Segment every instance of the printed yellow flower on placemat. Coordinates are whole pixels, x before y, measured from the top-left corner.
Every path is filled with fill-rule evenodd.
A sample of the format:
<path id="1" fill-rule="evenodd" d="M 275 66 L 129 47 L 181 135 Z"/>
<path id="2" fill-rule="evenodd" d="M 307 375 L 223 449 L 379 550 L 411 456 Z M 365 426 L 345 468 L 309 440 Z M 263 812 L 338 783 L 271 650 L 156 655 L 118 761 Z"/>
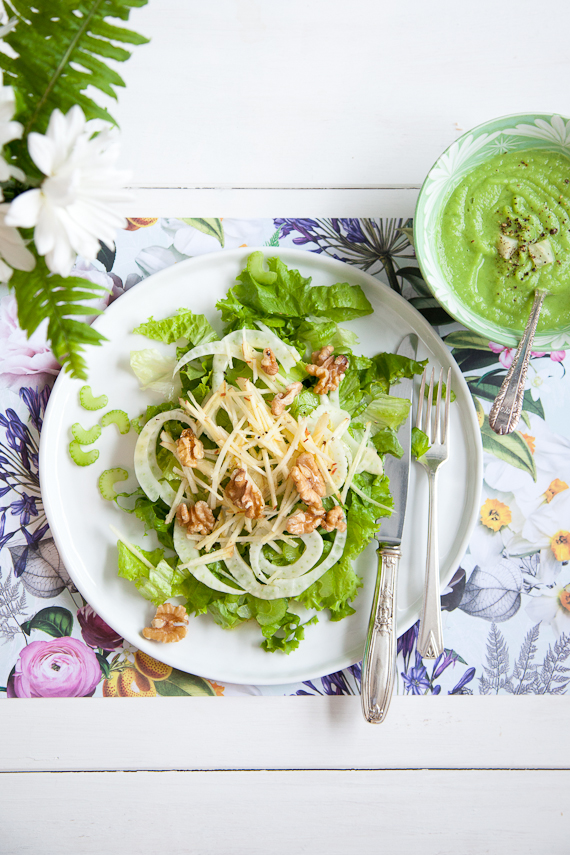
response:
<path id="1" fill-rule="evenodd" d="M 565 482 L 557 478 L 552 481 L 547 489 L 544 494 L 546 502 L 550 503 L 555 496 L 563 491 L 568 489 L 568 484 Z"/>
<path id="2" fill-rule="evenodd" d="M 555 533 L 551 540 L 550 546 L 557 561 L 570 561 L 570 532 L 565 530 L 560 530 Z"/>
<path id="3" fill-rule="evenodd" d="M 530 434 L 521 433 L 521 435 L 525 441 L 529 448 L 533 455 L 535 451 L 536 442 L 536 438 Z"/>
<path id="4" fill-rule="evenodd" d="M 224 694 L 225 688 L 224 686 L 217 683 L 214 681 L 210 680 L 208 681 L 214 690 L 216 696 L 223 696 Z"/>
<path id="5" fill-rule="evenodd" d="M 570 592 L 566 587 L 559 593 L 559 602 L 562 608 L 569 612 L 570 612 Z"/>
<path id="6" fill-rule="evenodd" d="M 507 525 L 511 522 L 512 516 L 509 506 L 496 499 L 487 499 L 481 508 L 481 523 L 497 533 L 502 527 Z"/>

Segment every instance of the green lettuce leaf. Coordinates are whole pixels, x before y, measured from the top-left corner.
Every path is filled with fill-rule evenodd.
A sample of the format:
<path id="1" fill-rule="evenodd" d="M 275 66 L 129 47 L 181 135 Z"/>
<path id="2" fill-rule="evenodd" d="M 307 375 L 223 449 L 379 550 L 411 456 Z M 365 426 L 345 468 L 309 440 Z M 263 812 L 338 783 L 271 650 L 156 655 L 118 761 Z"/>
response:
<path id="1" fill-rule="evenodd" d="M 303 319 L 310 315 L 333 321 L 351 320 L 372 313 L 372 308 L 360 286 L 338 283 L 331 286 L 311 286 L 311 278 L 304 278 L 298 270 L 288 268 L 280 258 L 268 258 L 267 262 L 269 269 L 276 274 L 276 281 L 270 285 L 259 283 L 247 268 L 237 277 L 239 283 L 232 290 L 233 298 L 253 312 L 256 319 L 263 319 L 267 315 L 284 316 Z"/>
<path id="2" fill-rule="evenodd" d="M 314 322 L 306 321 L 300 324 L 296 333 L 299 339 L 307 343 L 311 351 L 317 351 L 327 345 L 333 345 L 336 352 L 348 352 L 358 344 L 359 340 L 357 335 L 353 332 L 337 325 L 334 321 L 324 321 Z"/>
<path id="3" fill-rule="evenodd" d="M 430 448 L 429 437 L 421 430 L 415 426 L 412 428 L 411 445 L 411 451 L 415 458 L 418 459 L 424 455 Z"/>
<path id="4" fill-rule="evenodd" d="M 377 355 L 372 358 L 372 364 L 366 373 L 363 384 L 368 385 L 372 383 L 377 383 L 384 392 L 387 394 L 391 386 L 397 383 L 403 378 L 412 378 L 414 375 L 423 373 L 424 368 L 428 361 L 427 359 L 420 362 L 401 355 L 384 352 Z"/>
<path id="5" fill-rule="evenodd" d="M 118 545 L 118 576 L 133 582 L 143 597 L 149 600 L 157 607 L 171 597 L 173 588 L 179 581 L 181 574 L 172 567 L 164 557 L 164 552 L 161 548 L 150 552 L 140 549 L 145 558 L 155 566 L 152 570 L 132 553 L 120 540 Z"/>
<path id="6" fill-rule="evenodd" d="M 398 439 L 396 432 L 391 427 L 385 427 L 377 431 L 372 437 L 372 442 L 378 453 L 382 455 L 390 454 L 399 459 L 403 456 L 404 451 Z"/>
<path id="7" fill-rule="evenodd" d="M 180 308 L 176 315 L 157 321 L 151 316 L 148 321 L 136 327 L 132 332 L 143 335 L 149 338 L 170 344 L 184 338 L 193 346 L 218 340 L 219 337 L 204 315 L 197 315 L 185 308 Z"/>
<path id="8" fill-rule="evenodd" d="M 401 424 L 405 421 L 409 414 L 411 406 L 411 401 L 406 398 L 399 398 L 379 392 L 363 412 L 361 420 L 363 422 L 371 421 L 373 426 L 376 430 L 387 427 L 397 430 Z"/>

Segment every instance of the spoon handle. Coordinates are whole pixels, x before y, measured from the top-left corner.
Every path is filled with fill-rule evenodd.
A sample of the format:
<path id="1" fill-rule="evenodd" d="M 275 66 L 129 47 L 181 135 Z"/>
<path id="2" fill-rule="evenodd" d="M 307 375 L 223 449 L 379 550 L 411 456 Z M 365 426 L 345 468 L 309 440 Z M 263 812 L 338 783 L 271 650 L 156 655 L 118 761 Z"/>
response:
<path id="1" fill-rule="evenodd" d="M 531 350 L 541 308 L 547 292 L 537 290 L 534 300 L 529 319 L 510 368 L 495 399 L 489 415 L 489 424 L 496 433 L 502 435 L 510 433 L 515 430 L 519 421 L 522 409 L 524 391 Z"/>

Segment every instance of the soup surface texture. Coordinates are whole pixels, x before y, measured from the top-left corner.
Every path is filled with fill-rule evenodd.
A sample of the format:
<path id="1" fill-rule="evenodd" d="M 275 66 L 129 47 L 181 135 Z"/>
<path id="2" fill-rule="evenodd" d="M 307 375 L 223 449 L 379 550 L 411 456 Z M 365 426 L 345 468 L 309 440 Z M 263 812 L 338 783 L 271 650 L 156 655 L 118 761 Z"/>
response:
<path id="1" fill-rule="evenodd" d="M 460 300 L 484 318 L 513 331 L 524 330 L 536 288 L 548 291 L 537 329 L 560 329 L 570 324 L 570 160 L 558 152 L 536 149 L 501 153 L 478 165 L 465 176 L 449 197 L 442 212 L 438 235 L 438 249 L 443 272 Z"/>

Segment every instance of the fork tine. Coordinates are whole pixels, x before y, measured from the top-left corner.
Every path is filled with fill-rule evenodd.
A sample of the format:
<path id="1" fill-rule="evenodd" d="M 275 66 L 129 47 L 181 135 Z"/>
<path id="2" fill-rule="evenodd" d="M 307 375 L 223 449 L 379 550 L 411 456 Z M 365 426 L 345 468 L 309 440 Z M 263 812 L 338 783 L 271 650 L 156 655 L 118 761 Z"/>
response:
<path id="1" fill-rule="evenodd" d="M 432 408 L 433 400 L 434 378 L 435 369 L 432 369 L 428 395 L 426 415 L 424 423 L 425 427 L 423 429 L 429 439 L 432 445 L 434 442 L 432 426 Z"/>
<path id="2" fill-rule="evenodd" d="M 425 368 L 422 376 L 419 394 L 418 406 L 417 410 L 416 421 L 416 426 L 418 429 L 422 429 L 422 421 L 423 411 L 424 395 L 426 378 L 427 368 Z"/>
<path id="3" fill-rule="evenodd" d="M 438 443 L 442 441 L 440 438 L 441 437 L 440 416 L 442 393 L 443 368 L 440 369 L 439 379 L 437 387 L 437 391 L 436 406 L 434 426 L 434 443 Z"/>
<path id="4" fill-rule="evenodd" d="M 447 441 L 447 437 L 449 422 L 449 414 L 450 404 L 451 388 L 450 384 L 451 380 L 451 368 L 448 368 L 446 389 L 445 408 L 443 430 L 442 442 L 444 445 Z"/>

